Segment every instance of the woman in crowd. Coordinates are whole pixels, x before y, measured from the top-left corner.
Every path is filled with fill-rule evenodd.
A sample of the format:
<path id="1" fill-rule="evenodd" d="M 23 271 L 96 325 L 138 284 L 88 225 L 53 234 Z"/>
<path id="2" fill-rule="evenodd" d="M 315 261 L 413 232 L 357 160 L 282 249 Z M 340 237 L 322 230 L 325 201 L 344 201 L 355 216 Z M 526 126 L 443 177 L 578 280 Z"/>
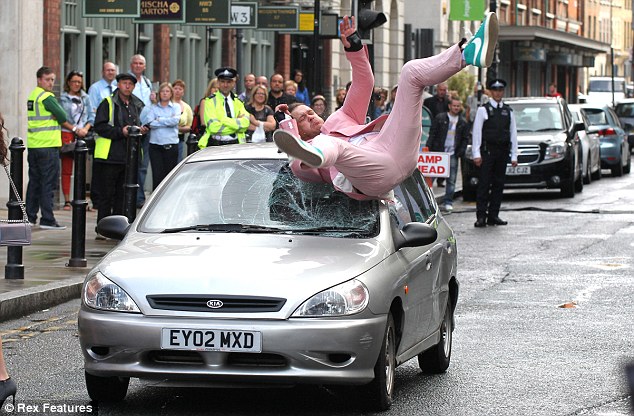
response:
<path id="1" fill-rule="evenodd" d="M 297 91 L 295 95 L 298 102 L 306 104 L 306 105 L 310 105 L 311 101 L 309 96 L 309 92 L 306 86 L 302 70 L 296 69 L 293 74 L 293 79 L 297 86 Z"/>
<path id="2" fill-rule="evenodd" d="M 141 114 L 141 120 L 144 126 L 150 127 L 149 138 L 149 153 L 152 170 L 153 188 L 154 190 L 167 175 L 178 164 L 178 126 L 181 115 L 181 110 L 180 106 L 172 101 L 174 95 L 173 86 L 169 83 L 162 83 L 159 87 L 158 102 L 144 108 Z"/>
<path id="3" fill-rule="evenodd" d="M 62 191 L 65 201 L 63 209 L 68 211 L 71 210 L 71 200 L 70 195 L 71 181 L 71 177 L 73 173 L 74 149 L 75 137 L 85 137 L 94 123 L 95 112 L 90 99 L 84 88 L 83 73 L 72 70 L 67 76 L 63 88 L 63 92 L 60 98 L 60 103 L 66 112 L 68 119 L 78 128 L 73 131 L 62 128 L 62 143 L 67 146 L 62 146 L 61 161 L 61 165 Z"/>
<path id="4" fill-rule="evenodd" d="M 328 118 L 329 114 L 327 108 L 325 97 L 321 95 L 317 95 L 311 100 L 311 104 L 310 106 L 317 115 L 321 117 L 324 121 Z"/>
<path id="5" fill-rule="evenodd" d="M 253 89 L 250 98 L 245 107 L 247 111 L 251 114 L 250 119 L 250 125 L 247 132 L 247 141 L 252 143 L 254 133 L 256 133 L 256 141 L 262 141 L 257 136 L 256 130 L 261 126 L 263 129 L 266 142 L 272 142 L 272 133 L 276 127 L 273 110 L 267 105 L 266 105 L 268 94 L 267 88 L 261 85 L 256 85 Z"/>
<path id="6" fill-rule="evenodd" d="M 189 104 L 182 100 L 186 86 L 184 80 L 178 79 L 172 84 L 174 93 L 173 102 L 180 106 L 181 114 L 178 126 L 179 150 L 179 154 L 178 161 L 182 160 L 186 156 L 185 135 L 190 132 L 193 119 L 193 112 Z"/>
<path id="7" fill-rule="evenodd" d="M 0 339 L 0 409 L 2 409 L 4 402 L 9 396 L 13 397 L 14 406 L 15 404 L 15 395 L 17 391 L 17 386 L 14 380 L 9 376 L 3 354 L 1 336 Z M 0 162 L 4 167 L 8 163 L 7 156 L 8 150 L 4 135 L 4 121 L 0 113 Z"/>
<path id="8" fill-rule="evenodd" d="M 343 106 L 344 102 L 347 92 L 346 88 L 338 88 L 336 92 L 335 98 L 336 100 L 336 110 L 340 109 Z"/>

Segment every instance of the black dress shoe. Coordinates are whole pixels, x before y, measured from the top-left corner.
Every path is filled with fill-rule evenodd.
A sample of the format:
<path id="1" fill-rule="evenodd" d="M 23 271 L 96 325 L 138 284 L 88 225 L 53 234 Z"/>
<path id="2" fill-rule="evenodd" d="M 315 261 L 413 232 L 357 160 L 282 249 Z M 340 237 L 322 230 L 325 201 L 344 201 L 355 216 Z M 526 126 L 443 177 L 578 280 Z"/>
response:
<path id="1" fill-rule="evenodd" d="M 474 226 L 479 228 L 482 227 L 486 227 L 487 224 L 486 223 L 484 218 L 478 218 L 476 222 L 475 221 Z"/>
<path id="2" fill-rule="evenodd" d="M 507 225 L 508 223 L 509 222 L 505 221 L 498 217 L 494 217 L 492 218 L 488 218 L 487 220 L 487 224 L 490 225 Z"/>

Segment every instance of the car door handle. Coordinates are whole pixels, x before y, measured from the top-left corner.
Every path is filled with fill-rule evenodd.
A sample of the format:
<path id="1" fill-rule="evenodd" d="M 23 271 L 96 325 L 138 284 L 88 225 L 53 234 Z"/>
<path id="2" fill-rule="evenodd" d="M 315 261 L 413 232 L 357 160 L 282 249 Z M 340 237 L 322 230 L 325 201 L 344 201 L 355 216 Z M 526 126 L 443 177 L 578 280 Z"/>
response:
<path id="1" fill-rule="evenodd" d="M 447 242 L 446 249 L 448 254 L 451 254 L 453 251 L 453 247 L 451 243 L 449 242 Z"/>
<path id="2" fill-rule="evenodd" d="M 432 266 L 432 262 L 430 258 L 428 256 L 425 261 L 425 267 L 427 271 L 431 270 Z"/>

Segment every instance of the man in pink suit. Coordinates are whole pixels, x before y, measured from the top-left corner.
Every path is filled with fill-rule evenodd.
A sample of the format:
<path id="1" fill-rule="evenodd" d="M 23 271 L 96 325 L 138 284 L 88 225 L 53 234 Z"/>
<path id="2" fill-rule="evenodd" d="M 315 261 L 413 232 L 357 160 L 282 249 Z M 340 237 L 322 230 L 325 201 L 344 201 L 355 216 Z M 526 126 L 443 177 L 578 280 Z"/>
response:
<path id="1" fill-rule="evenodd" d="M 399 91 L 391 113 L 364 125 L 367 108 L 374 86 L 374 78 L 368 58 L 367 48 L 362 45 L 354 24 L 354 18 L 345 17 L 340 25 L 341 39 L 352 67 L 352 84 L 343 106 L 324 122 L 311 108 L 303 104 L 279 105 L 276 110 L 287 113 L 296 121 L 299 137 L 287 130 L 277 130 L 274 134 L 274 140 L 278 147 L 292 158 L 291 168 L 295 175 L 304 181 L 333 183 L 334 187 L 355 199 L 384 199 L 392 189 L 410 175 L 416 167 L 421 134 L 422 100 L 424 88 L 444 81 L 469 64 L 487 68 L 492 62 L 498 31 L 497 16 L 493 13 L 488 13 L 477 33 L 468 42 L 465 38 L 460 43 L 433 57 L 409 61 L 403 66 L 398 86 Z"/>

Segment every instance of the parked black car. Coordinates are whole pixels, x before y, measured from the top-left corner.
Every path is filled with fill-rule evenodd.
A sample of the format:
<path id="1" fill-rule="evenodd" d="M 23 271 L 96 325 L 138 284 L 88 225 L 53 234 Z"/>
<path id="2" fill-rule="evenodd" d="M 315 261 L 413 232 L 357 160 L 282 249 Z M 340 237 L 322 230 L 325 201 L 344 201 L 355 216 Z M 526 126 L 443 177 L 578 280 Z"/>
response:
<path id="1" fill-rule="evenodd" d="M 511 106 L 516 121 L 518 140 L 518 166 L 514 168 L 508 163 L 506 175 L 506 188 L 560 188 L 562 197 L 574 197 L 575 193 L 583 190 L 583 172 L 581 143 L 578 132 L 586 128 L 583 122 L 575 122 L 565 100 L 561 98 L 541 97 L 506 98 L 504 102 Z M 469 145 L 462 161 L 463 196 L 464 200 L 475 200 L 480 170 L 473 165 L 471 145 Z"/>

